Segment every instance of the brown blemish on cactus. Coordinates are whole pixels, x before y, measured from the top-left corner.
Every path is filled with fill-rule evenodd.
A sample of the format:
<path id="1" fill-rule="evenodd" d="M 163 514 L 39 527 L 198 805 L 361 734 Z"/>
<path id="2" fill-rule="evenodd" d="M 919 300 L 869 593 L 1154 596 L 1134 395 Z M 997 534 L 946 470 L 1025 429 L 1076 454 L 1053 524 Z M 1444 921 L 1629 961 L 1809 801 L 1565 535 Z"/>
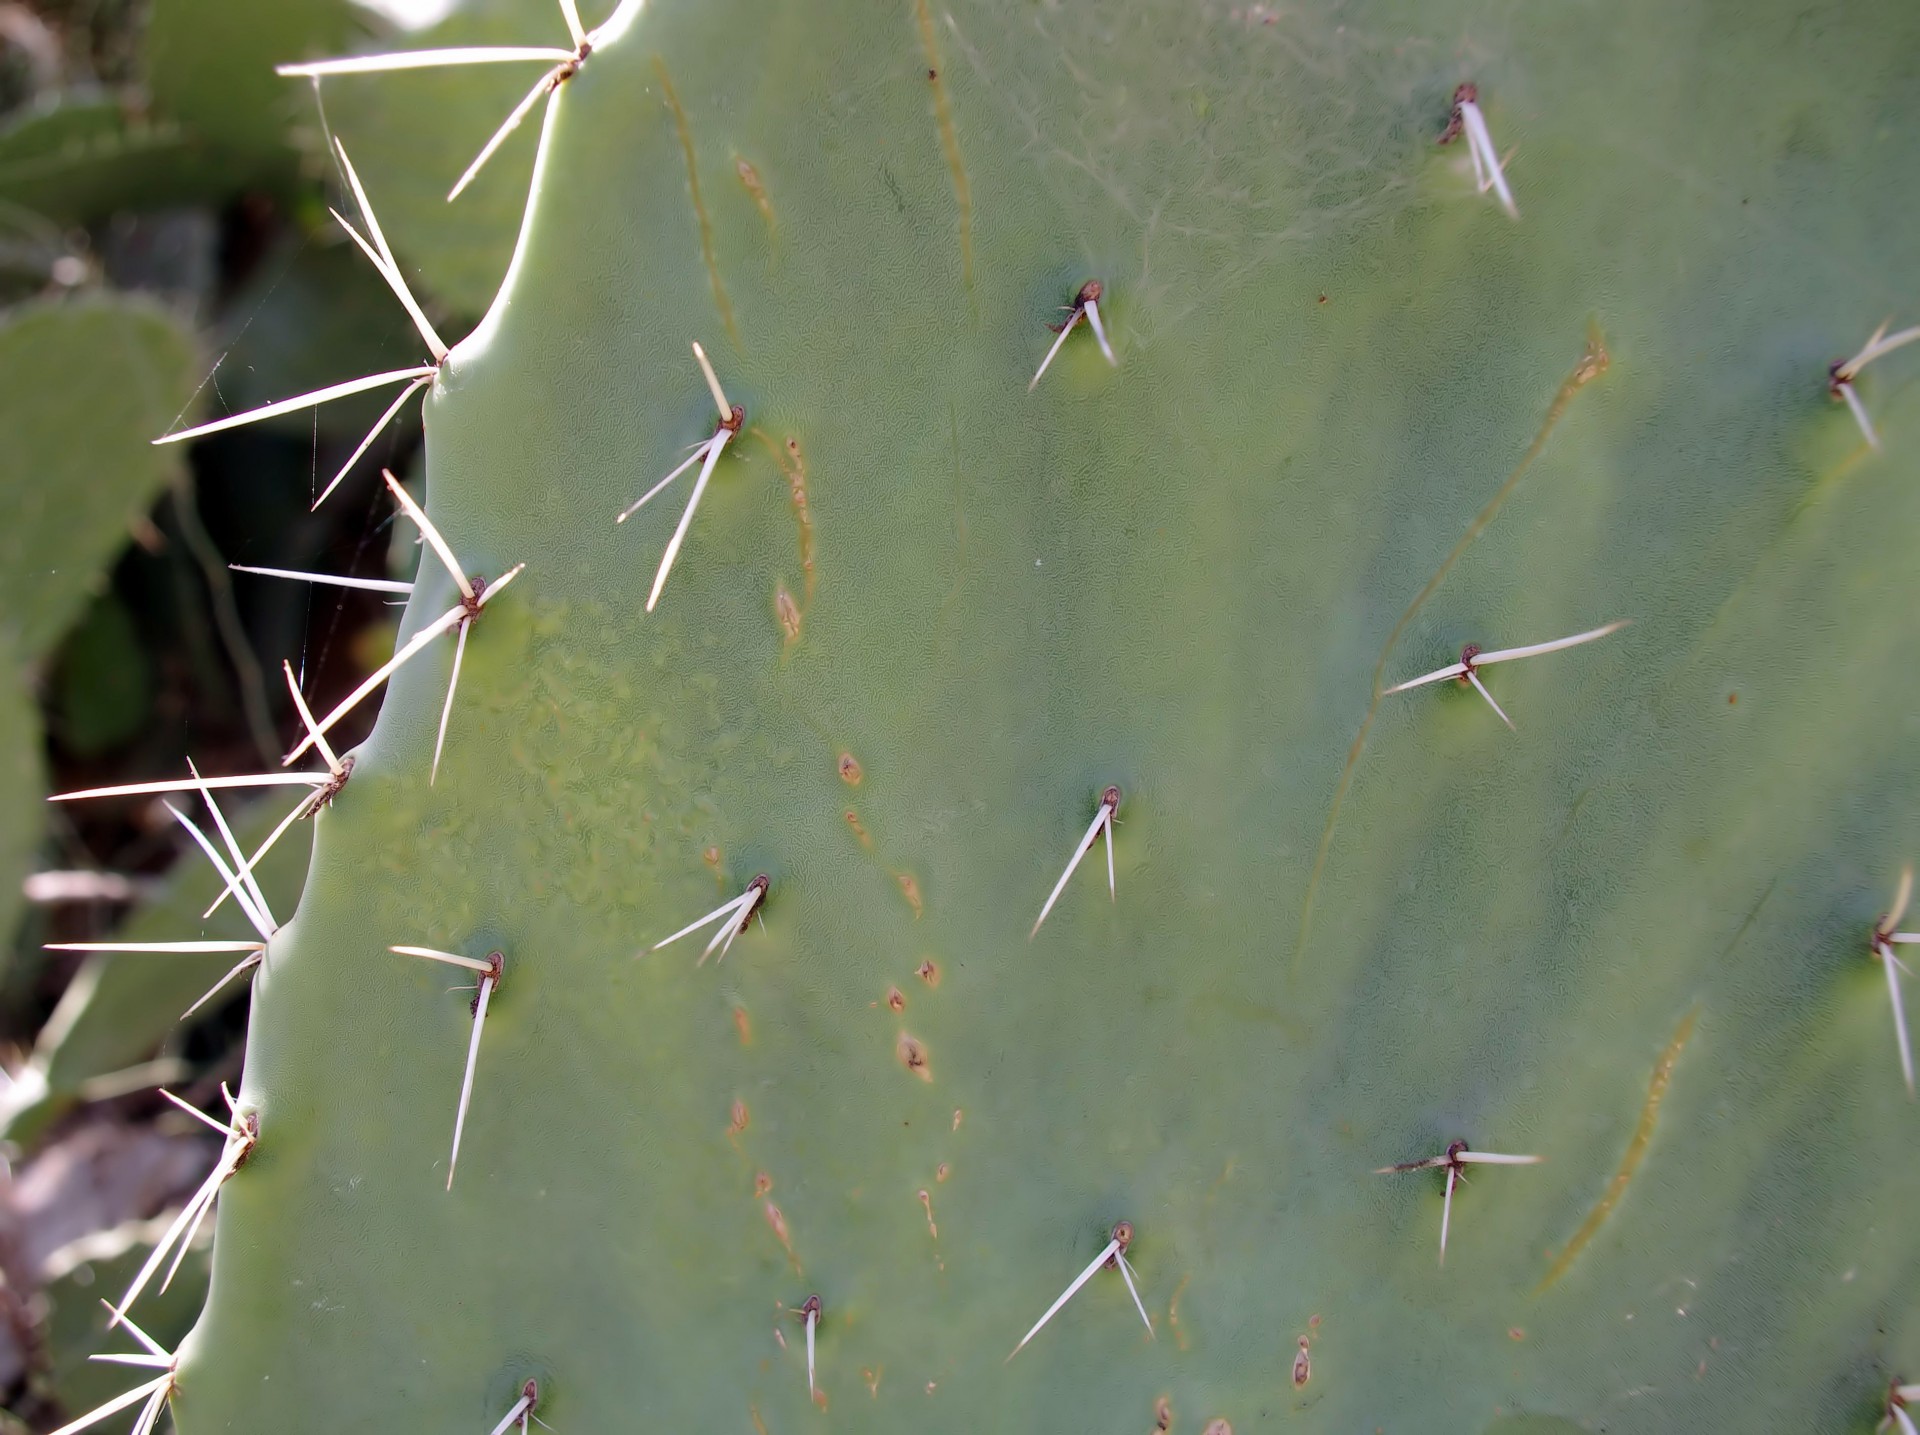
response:
<path id="1" fill-rule="evenodd" d="M 938 1231 L 932 1208 L 930 1193 L 926 1188 L 920 1188 L 916 1194 L 925 1211 L 928 1228 L 932 1238 L 937 1241 L 938 1237 Z"/>
<path id="2" fill-rule="evenodd" d="M 851 753 L 843 751 L 838 760 L 838 771 L 842 780 L 851 786 L 858 786 L 863 778 L 863 769 Z"/>
<path id="3" fill-rule="evenodd" d="M 709 846 L 702 851 L 702 858 L 705 863 L 717 871 L 721 864 L 721 854 L 717 846 Z"/>
<path id="4" fill-rule="evenodd" d="M 351 753 L 341 757 L 338 769 L 330 773 L 325 783 L 318 787 L 309 799 L 302 814 L 302 820 L 314 819 L 321 809 L 330 807 L 349 781 L 356 762 L 356 755 Z"/>
<path id="5" fill-rule="evenodd" d="M 813 527 L 810 510 L 805 461 L 797 439 L 789 436 L 782 445 L 777 445 L 769 435 L 756 426 L 750 432 L 767 451 L 787 481 L 798 532 L 799 557 L 803 572 L 804 601 L 797 605 L 799 617 L 803 619 L 814 598 L 816 581 Z"/>
<path id="6" fill-rule="evenodd" d="M 1344 803 L 1382 697 L 1387 664 L 1398 641 L 1453 568 L 1495 518 L 1539 456 L 1571 402 L 1585 386 L 1605 373 L 1611 361 L 1601 331 L 1590 321 L 1583 352 L 1555 394 L 1533 440 L 1490 500 L 1485 504 L 1389 632 L 1375 666 L 1370 701 L 1346 758 L 1324 826 L 1307 885 L 1292 962 L 1292 974 L 1298 976 L 1310 936 L 1315 903 Z"/>
<path id="7" fill-rule="evenodd" d="M 1207 1201 L 1210 1207 L 1221 1191 L 1233 1177 L 1237 1164 L 1237 1155 L 1229 1155 L 1224 1162 L 1221 1173 L 1209 1190 Z"/>
<path id="8" fill-rule="evenodd" d="M 796 1274 L 802 1274 L 802 1267 L 791 1240 L 790 1232 L 784 1214 L 776 1204 L 766 1201 L 763 1208 L 765 1219 L 783 1248 Z"/>
<path id="9" fill-rule="evenodd" d="M 951 175 L 959 212 L 959 230 L 962 259 L 963 282 L 970 290 L 973 282 L 972 219 L 970 187 L 965 170 L 945 84 L 940 73 L 940 63 L 933 21 L 926 0 L 915 0 L 916 21 L 928 66 L 927 75 L 943 149 Z"/>
<path id="10" fill-rule="evenodd" d="M 1309 1340 L 1306 1335 L 1298 1337 L 1297 1348 L 1292 1367 L 1292 1383 L 1296 1389 L 1303 1387 L 1307 1384 L 1311 1376 L 1311 1362 L 1309 1352 Z"/>
<path id="11" fill-rule="evenodd" d="M 504 955 L 502 951 L 494 950 L 485 957 L 488 964 L 487 970 L 482 975 L 482 982 L 490 982 L 496 991 L 499 986 L 503 972 Z M 470 1015 L 478 1020 L 480 998 L 478 988 L 469 1006 Z"/>
<path id="12" fill-rule="evenodd" d="M 1448 145 L 1462 133 L 1464 125 L 1459 106 L 1464 102 L 1477 102 L 1477 85 L 1471 82 L 1462 82 L 1453 93 L 1448 122 L 1436 141 L 1437 145 Z"/>
<path id="13" fill-rule="evenodd" d="M 795 514 L 798 531 L 799 553 L 803 571 L 806 603 L 810 607 L 814 597 L 816 580 L 813 526 L 810 514 L 805 461 L 797 439 L 789 436 L 784 445 L 788 461 L 782 468 L 790 486 L 790 498 Z"/>
<path id="14" fill-rule="evenodd" d="M 745 1103 L 737 1099 L 732 1102 L 728 1131 L 729 1138 L 738 1146 L 738 1138 L 748 1127 L 750 1120 L 749 1110 Z"/>
<path id="15" fill-rule="evenodd" d="M 903 1011 L 906 1003 L 903 993 L 896 986 L 889 986 L 885 1000 L 889 1009 L 897 1013 Z"/>
<path id="16" fill-rule="evenodd" d="M 899 1035 L 896 1047 L 896 1055 L 907 1070 L 924 1081 L 932 1082 L 929 1057 L 926 1048 L 917 1038 L 903 1032 Z"/>
<path id="17" fill-rule="evenodd" d="M 1533 1293 L 1537 1296 L 1552 1287 L 1565 1273 L 1616 1208 L 1645 1157 L 1655 1131 L 1659 1109 L 1666 1096 L 1678 1058 L 1692 1034 L 1699 1012 L 1697 1004 L 1686 1013 L 1655 1066 L 1635 1132 L 1609 1185 Z"/>
<path id="18" fill-rule="evenodd" d="M 757 1435 L 768 1435 L 768 1430 L 755 1404 L 749 1403 L 749 1413 L 751 1422 Z"/>
<path id="19" fill-rule="evenodd" d="M 750 1017 L 744 1007 L 736 1005 L 732 1010 L 732 1016 L 741 1047 L 751 1047 L 753 1040 Z"/>
<path id="20" fill-rule="evenodd" d="M 754 166 L 736 151 L 732 156 L 737 176 L 758 210 L 767 229 L 770 243 L 778 240 L 777 221 L 768 193 L 762 180 Z"/>
<path id="21" fill-rule="evenodd" d="M 863 849 L 870 853 L 874 851 L 874 843 L 855 810 L 849 807 L 843 814 L 843 818 Z"/>
<path id="22" fill-rule="evenodd" d="M 904 898 L 913 912 L 916 921 L 923 916 L 924 906 L 917 879 L 914 873 L 903 871 L 894 874 L 895 880 Z"/>
<path id="23" fill-rule="evenodd" d="M 1170 1400 L 1166 1395 L 1160 1395 L 1154 1402 L 1154 1412 L 1155 1422 L 1153 1427 L 1154 1435 L 1168 1435 L 1173 1426 L 1174 1416 Z"/>
<path id="24" fill-rule="evenodd" d="M 773 1184 L 770 1174 L 764 1171 L 756 1172 L 754 1184 L 754 1195 L 756 1199 L 764 1198 L 771 1191 Z"/>
<path id="25" fill-rule="evenodd" d="M 951 1173 L 950 1163 L 942 1162 L 936 1166 L 935 1177 L 936 1183 L 943 1183 L 947 1181 Z"/>
<path id="26" fill-rule="evenodd" d="M 715 259 L 711 223 L 701 197 L 697 171 L 697 157 L 686 113 L 661 56 L 655 54 L 653 62 L 665 102 L 673 118 L 686 162 L 690 196 L 697 223 L 699 242 L 719 315 L 729 336 L 737 348 L 740 341 L 733 313 Z"/>
<path id="27" fill-rule="evenodd" d="M 1229 1422 L 1223 1418 L 1216 1418 L 1208 1423 L 1202 1435 L 1233 1435 L 1233 1428 Z"/>
<path id="28" fill-rule="evenodd" d="M 930 987 L 936 988 L 940 985 L 941 975 L 940 968 L 931 957 L 924 959 L 916 969 L 916 974 Z"/>
<path id="29" fill-rule="evenodd" d="M 785 636 L 785 643 L 789 646 L 801 637 L 802 616 L 791 594 L 783 583 L 777 583 L 774 605 L 776 619 Z"/>

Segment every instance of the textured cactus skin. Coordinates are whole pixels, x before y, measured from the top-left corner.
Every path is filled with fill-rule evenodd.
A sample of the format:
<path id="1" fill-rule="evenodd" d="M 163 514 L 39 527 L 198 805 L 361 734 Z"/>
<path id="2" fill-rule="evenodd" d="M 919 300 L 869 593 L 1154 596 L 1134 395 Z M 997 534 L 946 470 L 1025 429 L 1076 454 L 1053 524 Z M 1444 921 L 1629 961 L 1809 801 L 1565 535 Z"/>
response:
<path id="1" fill-rule="evenodd" d="M 257 982 L 243 1103 L 260 1111 L 261 1144 L 221 1197 L 212 1297 L 180 1365 L 180 1430 L 485 1432 L 533 1375 L 554 1429 L 1150 1430 L 1164 1396 L 1175 1428 L 1402 1429 L 1868 1430 L 1892 1373 L 1920 1371 L 1911 1200 L 1920 1160 L 1868 929 L 1920 841 L 1913 772 L 1915 673 L 1902 584 L 1920 525 L 1912 367 L 1890 359 L 1863 384 L 1889 449 L 1868 457 L 1822 375 L 1910 292 L 1920 261 L 1911 139 L 1920 14 L 1906 6 L 1346 4 L 1317 15 L 1161 4 L 933 9 L 930 62 L 913 5 L 671 3 L 599 50 L 557 100 L 518 260 L 493 314 L 451 360 L 427 408 L 429 509 L 473 571 L 529 570 L 475 628 L 438 785 L 426 778 L 451 647 L 399 674 L 346 793 L 320 820 L 306 895 Z M 1518 471 L 1510 496 L 1398 638 L 1387 676 L 1627 617 L 1624 634 L 1490 677 L 1519 734 L 1452 686 L 1383 699 L 1313 877 L 1383 643 L 1474 518 Z M 721 465 L 657 613 L 640 613 L 677 495 L 617 529 L 612 516 L 712 427 L 687 340 L 699 337 L 751 427 Z M 386 954 L 396 941 L 505 953 L 454 1190 L 441 1189 L 469 1015 L 444 973 Z M 1431 143 L 1468 77 L 1513 159 L 1519 223 L 1471 192 L 1464 154 Z M 1478 1174 L 1457 1200 L 1448 1265 L 1435 1267 L 1439 1179 L 1368 1173 L 1459 1138 L 1548 1161 Z M 1009 1367 L 1006 1351 L 1125 1217 L 1157 1341 L 1104 1273 Z M 1117 904 L 1086 864 L 1035 941 L 1026 931 L 1106 783 L 1121 784 Z M 1692 1014 L 1644 1159 L 1607 1222 L 1556 1285 L 1538 1289 L 1632 1145 L 1656 1067 Z M 634 957 L 762 870 L 773 878 L 766 914 L 717 968 L 688 944 Z M 1093 275 L 1106 281 L 1118 371 L 1078 335 L 1030 397 L 1051 311 Z M 662 68 L 681 102 L 735 336 L 719 318 Z M 793 1307 L 818 1290 L 825 1417 L 810 1411 Z M 963 222 L 926 72 L 948 98 L 972 204 Z M 782 455 L 793 438 L 804 460 L 813 589 Z M 443 611 L 451 587 L 427 566 L 409 625 Z M 737 153 L 762 177 L 777 230 L 734 176 Z M 1566 389 L 1594 332 L 1610 367 Z M 797 642 L 776 619 L 781 584 L 805 606 Z M 902 1065 L 901 1034 L 924 1044 L 925 1081 Z"/>

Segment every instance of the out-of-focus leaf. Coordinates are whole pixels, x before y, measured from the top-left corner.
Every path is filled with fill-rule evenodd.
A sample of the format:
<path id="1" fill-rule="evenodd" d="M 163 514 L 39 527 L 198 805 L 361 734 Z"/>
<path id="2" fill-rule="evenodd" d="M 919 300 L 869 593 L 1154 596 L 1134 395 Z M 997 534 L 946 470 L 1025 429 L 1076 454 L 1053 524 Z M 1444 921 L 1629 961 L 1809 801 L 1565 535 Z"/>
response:
<path id="1" fill-rule="evenodd" d="M 42 1030 L 31 1058 L 0 1099 L 0 1134 L 25 1145 L 74 1100 L 83 1083 L 143 1062 L 178 1032 L 182 1012 L 239 960 L 238 956 L 131 954 L 93 957 L 80 969 Z M 136 911 L 117 933 L 129 941 L 172 941 L 250 937 L 253 933 L 230 902 L 205 922 L 200 915 L 220 889 L 217 877 L 197 853 L 186 851 L 178 871 L 159 897 Z M 255 872 L 276 917 L 285 922 L 299 901 L 309 858 L 311 829 L 302 823 L 286 834 Z M 298 796 L 285 790 L 235 814 L 233 804 L 225 804 L 241 844 L 251 852 Z M 245 979 L 229 988 L 229 999 L 245 996 Z"/>
<path id="2" fill-rule="evenodd" d="M 304 86 L 275 75 L 274 64 L 315 52 L 334 52 L 355 41 L 360 11 L 341 0 L 153 0 L 147 27 L 148 84 L 156 113 L 178 122 L 243 169 L 232 178 L 252 178 L 288 161 L 291 128 L 312 111 Z"/>
<path id="3" fill-rule="evenodd" d="M 104 570 L 179 461 L 177 451 L 151 445 L 190 402 L 196 364 L 192 338 L 176 320 L 148 303 L 122 296 L 93 296 L 83 299 L 25 306 L 0 325 L 0 506 L 8 519 L 0 528 L 0 625 L 15 638 L 24 661 L 38 662 L 75 621 L 103 581 Z"/>
<path id="4" fill-rule="evenodd" d="M 132 1353 L 140 1348 L 126 1332 L 108 1333 L 100 1300 L 119 1300 L 165 1227 L 165 1217 L 145 1222 L 131 1222 L 87 1237 L 57 1252 L 52 1263 L 55 1272 L 45 1288 L 49 1311 L 43 1326 L 51 1391 L 63 1411 L 71 1416 L 89 1410 L 145 1379 L 151 1372 L 89 1361 L 93 1353 Z M 170 1285 L 163 1293 L 156 1279 L 144 1293 L 136 1319 L 164 1349 L 174 1350 L 192 1327 L 205 1298 L 211 1266 L 210 1228 L 204 1226 L 194 1247 L 189 1249 Z"/>
<path id="5" fill-rule="evenodd" d="M 180 123 L 130 113 L 120 99 L 99 91 L 78 91 L 46 98 L 0 127 L 0 203 L 64 224 L 87 222 L 120 211 L 211 201 L 230 191 L 234 179 L 228 167 Z"/>
<path id="6" fill-rule="evenodd" d="M 94 756 L 119 745 L 138 733 L 151 717 L 154 675 L 140 636 L 124 605 L 109 593 L 93 604 L 63 646 L 51 681 L 51 725 L 60 744 L 80 757 Z"/>
<path id="7" fill-rule="evenodd" d="M 0 626 L 0 937 L 13 932 L 23 900 L 22 883 L 33 867 L 44 828 L 43 796 L 46 790 L 42 762 L 41 727 L 23 657 L 13 637 Z"/>

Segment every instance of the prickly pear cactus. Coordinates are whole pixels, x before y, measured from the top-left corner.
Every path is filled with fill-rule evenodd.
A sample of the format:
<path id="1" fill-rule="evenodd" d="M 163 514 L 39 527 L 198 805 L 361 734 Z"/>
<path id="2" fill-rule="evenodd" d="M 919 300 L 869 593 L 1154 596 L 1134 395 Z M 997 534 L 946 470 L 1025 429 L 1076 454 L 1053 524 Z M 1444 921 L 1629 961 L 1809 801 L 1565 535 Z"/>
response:
<path id="1" fill-rule="evenodd" d="M 623 7 L 532 113 L 540 152 L 514 261 L 487 319 L 438 364 L 426 399 L 428 512 L 468 574 L 525 573 L 397 670 L 347 785 L 319 818 L 306 894 L 257 974 L 242 1110 L 259 1134 L 220 1194 L 212 1296 L 173 1378 L 180 1430 L 481 1432 L 534 1415 L 556 1430 L 1860 1430 L 1886 1414 L 1890 1379 L 1920 1370 L 1912 1194 L 1920 1146 L 1872 931 L 1920 840 L 1914 640 L 1902 592 L 1920 530 L 1916 350 L 1880 359 L 1854 385 L 1884 447 L 1870 448 L 1827 376 L 1885 318 L 1920 319 L 1914 134 L 1920 12 L 1904 5 L 1353 3 L 1309 5 L 661 2 Z M 769 877 L 720 961 L 669 934 Z M 1603 638 L 1389 694 L 1402 679 L 1620 622 Z M 403 630 L 418 633 L 461 599 L 429 552 Z M 1132 1236 L 1012 1359 L 1008 1352 L 1125 1221 Z M 452 1190 L 449 1142 L 477 1008 L 485 1012 Z M 465 976 L 388 950 L 409 943 L 499 964 Z M 703 495 L 651 613 L 655 576 L 693 484 Z M 688 341 L 700 340 L 740 421 L 720 424 Z M 699 444 L 695 466 L 624 524 L 614 518 Z M 1034 936 L 1028 930 L 1081 843 L 1087 853 Z M 429 781 L 459 633 L 460 684 Z"/>

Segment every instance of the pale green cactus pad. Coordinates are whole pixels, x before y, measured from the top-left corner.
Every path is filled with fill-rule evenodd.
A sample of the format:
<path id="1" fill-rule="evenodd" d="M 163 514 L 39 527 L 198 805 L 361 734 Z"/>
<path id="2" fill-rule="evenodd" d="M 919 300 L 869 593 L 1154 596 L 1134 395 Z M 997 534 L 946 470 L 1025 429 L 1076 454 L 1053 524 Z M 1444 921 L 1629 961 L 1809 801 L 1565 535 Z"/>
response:
<path id="1" fill-rule="evenodd" d="M 1872 450 L 1826 378 L 1882 321 L 1920 322 L 1919 11 L 1907 5 L 1354 3 L 1303 5 L 665 2 L 625 8 L 548 107 L 519 251 L 487 320 L 442 365 L 427 405 L 429 512 L 469 574 L 526 570 L 473 624 L 436 780 L 428 781 L 456 641 L 443 635 L 397 673 L 346 790 L 320 819 L 304 898 L 257 978 L 242 1110 L 258 1114 L 259 1145 L 221 1193 L 210 1305 L 180 1354 L 174 1412 L 183 1433 L 366 1430 L 486 1435 L 533 1381 L 552 1430 L 1126 1431 L 1871 1430 L 1896 1374 L 1920 1374 L 1920 1133 L 1870 932 L 1920 843 L 1920 673 L 1906 587 L 1920 535 L 1920 347 L 1878 359 L 1854 385 L 1884 447 Z M 696 339 L 746 423 L 721 454 L 655 611 L 646 598 L 697 471 L 618 526 L 613 518 L 716 429 Z M 389 953 L 399 943 L 505 959 L 484 1023 L 456 1179 L 446 1184 L 476 976 Z M 1455 681 L 1375 696 L 1460 654 L 1568 637 L 1620 619 L 1603 639 L 1475 672 L 1518 729 Z M 771 892 L 721 962 L 665 937 L 767 873 Z M 1012 1363 L 1008 1352 L 1124 1219 L 1151 1341 L 1116 1270 L 1100 1270 Z M 1470 81 L 1519 211 L 1476 189 L 1467 136 L 1435 144 Z M 1446 1173 L 1373 1174 L 1460 1141 L 1542 1164 L 1469 1167 L 1437 1262 Z M 1115 899 L 1098 837 L 1034 939 L 1028 929 L 1113 783 Z M 1030 393 L 1054 323 L 1092 278 L 1116 368 L 1082 322 Z M 457 602 L 426 550 L 406 634 Z M 799 1306 L 822 1297 L 813 1405 Z"/>

